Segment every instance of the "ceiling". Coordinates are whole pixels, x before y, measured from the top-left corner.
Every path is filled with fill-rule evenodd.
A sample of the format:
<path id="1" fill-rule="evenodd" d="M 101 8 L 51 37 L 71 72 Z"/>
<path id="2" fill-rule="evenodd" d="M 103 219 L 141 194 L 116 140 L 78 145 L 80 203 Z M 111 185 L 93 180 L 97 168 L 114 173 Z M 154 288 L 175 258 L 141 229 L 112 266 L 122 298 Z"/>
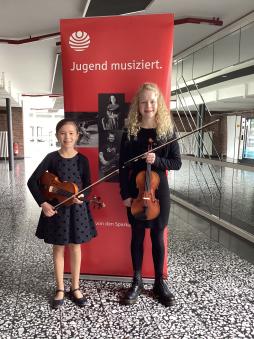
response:
<path id="1" fill-rule="evenodd" d="M 254 61 L 251 61 L 244 63 L 245 68 L 241 68 L 241 64 L 232 68 L 230 67 L 205 77 L 195 80 L 195 84 L 193 81 L 187 81 L 187 87 L 185 86 L 181 87 L 181 77 L 179 80 L 179 88 L 172 88 L 171 97 L 173 101 L 178 100 L 178 110 L 182 111 L 187 109 L 181 105 L 186 101 L 187 105 L 190 110 L 196 110 L 196 105 L 202 104 L 202 97 L 208 109 L 211 111 L 217 111 L 214 113 L 224 113 L 226 114 L 234 112 L 254 112 Z M 171 108 L 173 111 L 176 104 L 172 104 Z M 189 93 L 189 91 L 193 97 L 193 101 Z"/>
<path id="2" fill-rule="evenodd" d="M 174 31 L 174 57 L 187 49 L 250 13 L 254 11 L 254 0 L 248 0 L 156 0 L 152 1 L 146 0 L 71 0 L 24 0 L 20 1 L 12 0 L 0 0 L 0 39 L 6 39 L 17 40 L 59 32 L 60 30 L 59 20 L 66 18 L 79 18 L 85 16 L 118 15 L 138 11 L 137 14 L 175 13 L 175 19 L 190 17 L 211 19 L 218 18 L 223 22 L 223 26 L 189 24 L 176 25 Z M 61 58 L 57 57 L 60 50 L 55 43 L 61 40 L 57 35 L 55 38 L 17 45 L 12 44 L 0 43 L 0 72 L 5 72 L 5 76 L 12 85 L 12 91 L 22 95 L 32 95 L 43 94 L 47 95 L 53 93 L 62 94 L 61 71 Z M 22 97 L 27 106 L 34 108 L 53 108 L 55 103 L 55 108 L 63 108 L 63 102 L 62 98 L 57 99 L 46 96 L 29 99 Z M 5 106 L 5 97 L 9 94 L 2 89 L 0 93 L 0 106 Z M 242 83 L 243 79 L 239 76 L 237 83 Z M 217 109 L 223 109 L 223 102 L 219 108 L 217 104 Z M 56 107 L 57 101 L 60 106 Z"/>

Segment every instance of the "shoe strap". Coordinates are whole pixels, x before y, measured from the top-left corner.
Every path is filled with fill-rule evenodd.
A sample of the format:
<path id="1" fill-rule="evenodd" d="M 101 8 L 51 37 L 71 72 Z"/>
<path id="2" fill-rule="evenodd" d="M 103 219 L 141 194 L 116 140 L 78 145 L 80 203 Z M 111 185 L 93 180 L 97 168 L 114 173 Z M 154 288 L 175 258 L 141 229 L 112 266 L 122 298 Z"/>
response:
<path id="1" fill-rule="evenodd" d="M 61 292 L 65 293 L 65 290 L 56 290 L 56 293 Z"/>
<path id="2" fill-rule="evenodd" d="M 80 291 L 80 288 L 75 288 L 77 289 L 71 290 L 72 293 L 78 290 Z"/>

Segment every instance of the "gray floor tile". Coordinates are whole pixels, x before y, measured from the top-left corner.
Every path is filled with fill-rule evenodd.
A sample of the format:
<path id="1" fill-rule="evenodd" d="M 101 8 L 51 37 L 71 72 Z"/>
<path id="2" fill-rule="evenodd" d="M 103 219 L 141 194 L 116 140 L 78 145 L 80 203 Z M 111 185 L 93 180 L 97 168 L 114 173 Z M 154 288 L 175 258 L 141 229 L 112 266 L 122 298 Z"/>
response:
<path id="1" fill-rule="evenodd" d="M 55 292 L 55 282 L 52 257 L 52 246 L 44 243 L 34 236 L 40 211 L 26 187 L 27 174 L 25 174 L 24 161 L 14 162 L 19 165 L 19 178 L 9 177 L 8 171 L 0 171 L 0 179 L 4 184 L 0 189 L 2 193 L 0 204 L 0 331 L 0 339 L 52 338 L 57 339 L 103 339 L 181 339 L 223 339 L 254 338 L 254 266 L 229 250 L 229 245 L 242 246 L 215 228 L 213 233 L 210 222 L 200 220 L 187 211 L 182 214 L 182 210 L 175 203 L 171 211 L 168 230 L 168 283 L 176 298 L 176 304 L 171 307 L 165 307 L 158 300 L 153 298 L 152 285 L 145 284 L 145 289 L 135 305 L 127 306 L 123 304 L 123 298 L 130 284 L 101 281 L 80 281 L 81 289 L 88 299 L 87 305 L 81 308 L 74 304 L 67 292 L 63 307 L 57 311 L 50 308 Z M 68 292 L 70 288 L 70 280 L 65 278 L 65 286 Z M 197 223 L 194 228 L 190 223 Z M 219 244 L 220 238 L 223 245 Z"/>

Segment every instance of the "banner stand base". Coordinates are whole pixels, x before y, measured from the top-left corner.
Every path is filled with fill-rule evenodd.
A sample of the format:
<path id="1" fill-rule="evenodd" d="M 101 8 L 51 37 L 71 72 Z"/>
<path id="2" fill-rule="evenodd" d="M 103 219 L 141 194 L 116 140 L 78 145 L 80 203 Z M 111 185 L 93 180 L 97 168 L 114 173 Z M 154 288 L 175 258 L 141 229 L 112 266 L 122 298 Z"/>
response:
<path id="1" fill-rule="evenodd" d="M 118 276 L 114 276 L 96 275 L 89 275 L 81 274 L 80 277 L 80 279 L 87 280 L 106 281 L 119 282 L 132 282 L 133 277 Z M 152 284 L 154 283 L 154 279 L 152 278 L 143 278 L 143 283 Z M 71 278 L 71 274 L 69 273 L 65 273 L 64 276 L 65 279 L 69 279 Z"/>

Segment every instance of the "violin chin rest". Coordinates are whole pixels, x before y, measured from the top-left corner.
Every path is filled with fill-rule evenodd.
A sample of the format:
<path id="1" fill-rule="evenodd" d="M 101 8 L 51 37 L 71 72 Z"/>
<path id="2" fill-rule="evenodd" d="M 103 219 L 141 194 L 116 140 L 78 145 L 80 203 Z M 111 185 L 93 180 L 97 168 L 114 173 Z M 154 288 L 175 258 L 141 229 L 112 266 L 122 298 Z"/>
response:
<path id="1" fill-rule="evenodd" d="M 147 220 L 147 215 L 144 213 L 138 213 L 134 215 L 134 218 L 140 220 Z"/>

